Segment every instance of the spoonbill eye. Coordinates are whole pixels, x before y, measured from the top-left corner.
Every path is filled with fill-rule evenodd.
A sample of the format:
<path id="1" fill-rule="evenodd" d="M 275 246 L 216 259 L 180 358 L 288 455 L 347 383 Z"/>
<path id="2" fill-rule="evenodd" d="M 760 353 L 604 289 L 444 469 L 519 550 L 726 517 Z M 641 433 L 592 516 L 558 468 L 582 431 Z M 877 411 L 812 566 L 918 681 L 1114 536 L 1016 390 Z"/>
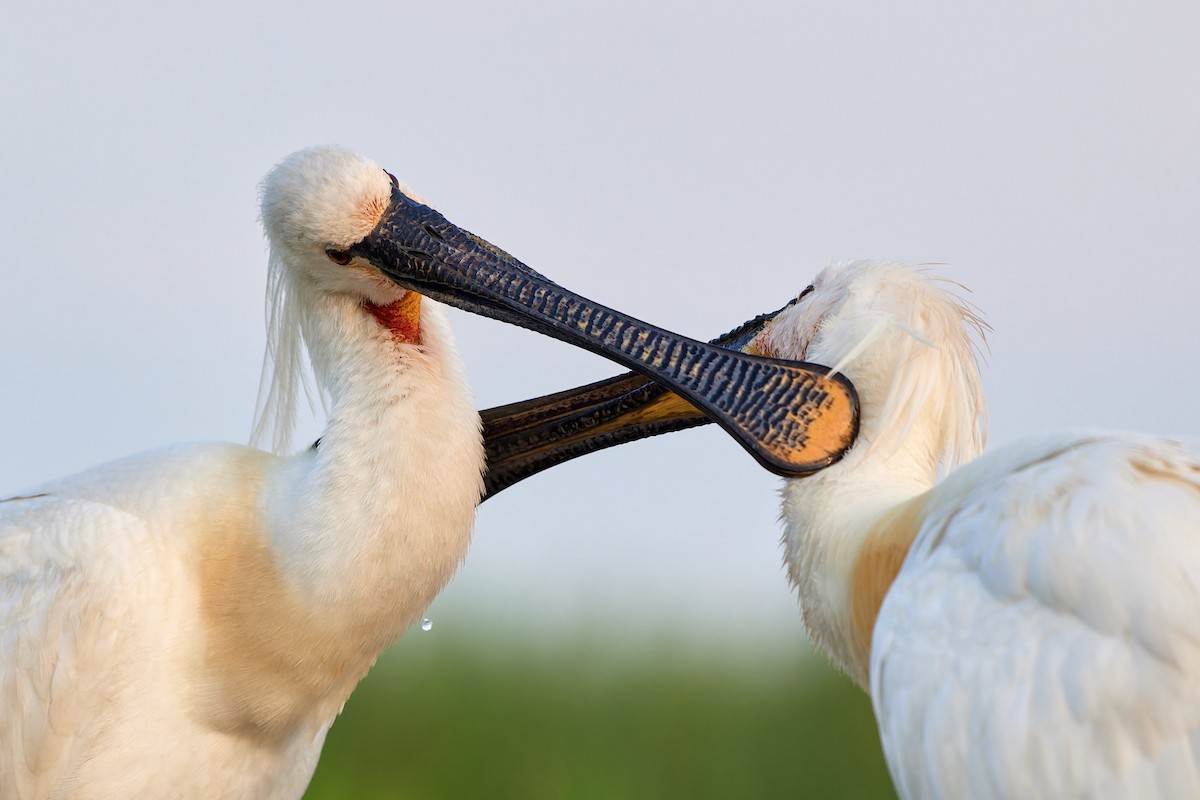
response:
<path id="1" fill-rule="evenodd" d="M 351 259 L 351 257 L 348 252 L 337 250 L 331 247 L 327 247 L 325 251 L 328 258 L 336 264 L 341 265 L 347 265 Z"/>
<path id="2" fill-rule="evenodd" d="M 399 189 L 399 183 L 397 178 L 392 174 L 384 169 L 385 174 L 389 177 L 392 187 Z"/>

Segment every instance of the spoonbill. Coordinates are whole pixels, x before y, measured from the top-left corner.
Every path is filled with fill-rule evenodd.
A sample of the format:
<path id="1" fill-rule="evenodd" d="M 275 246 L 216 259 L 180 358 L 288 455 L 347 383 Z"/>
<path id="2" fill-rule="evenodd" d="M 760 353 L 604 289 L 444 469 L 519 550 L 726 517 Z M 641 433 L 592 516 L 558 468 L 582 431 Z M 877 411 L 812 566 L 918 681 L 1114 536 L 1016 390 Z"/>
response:
<path id="1" fill-rule="evenodd" d="M 870 693 L 885 755 L 897 789 L 906 798 L 1118 797 L 1200 797 L 1200 459 L 1197 442 L 1135 433 L 1078 432 L 1033 438 L 983 455 L 987 415 L 976 358 L 986 327 L 974 309 L 925 272 L 893 264 L 859 262 L 827 268 L 787 307 L 729 343 L 749 351 L 828 364 L 852 380 L 862 405 L 859 438 L 840 461 L 813 475 L 787 480 L 782 489 L 784 559 L 811 636 L 837 667 Z M 519 416 L 496 417 L 495 457 L 503 479 L 524 478 L 521 466 L 535 471 L 598 448 L 704 422 L 699 416 L 632 375 L 496 410 L 547 409 L 547 423 L 524 424 Z"/>
<path id="2" fill-rule="evenodd" d="M 321 147 L 295 153 L 270 171 L 262 186 L 262 219 L 270 246 L 268 350 L 257 437 L 272 439 L 274 453 L 230 444 L 185 444 L 136 455 L 13 494 L 0 494 L 0 798 L 215 797 L 294 798 L 308 786 L 328 728 L 380 651 L 413 623 L 449 579 L 468 550 L 485 460 L 479 422 L 442 306 L 393 279 L 406 262 L 438 266 L 419 281 L 429 292 L 473 310 L 543 330 L 653 375 L 732 431 L 747 448 L 780 472 L 807 471 L 835 461 L 852 439 L 858 411 L 849 381 L 830 379 L 805 366 L 721 350 L 662 331 L 572 295 L 485 242 L 449 225 L 372 161 L 340 148 Z M 330 410 L 320 445 L 289 454 L 289 438 L 305 352 Z M 763 417 L 765 396 L 786 398 L 804 411 L 779 421 Z M 758 389 L 717 379 L 736 372 Z M 397 220 L 417 224 L 415 244 Z"/>
<path id="3" fill-rule="evenodd" d="M 78 797 L 300 797 L 312 775 L 327 729 L 378 654 L 419 617 L 465 556 L 481 489 L 483 455 L 477 414 L 443 309 L 367 270 L 331 264 L 325 244 L 354 241 L 370 230 L 393 181 L 375 163 L 328 147 L 296 154 L 272 170 L 262 185 L 262 219 L 270 245 L 270 356 L 260 434 L 273 428 L 275 448 L 285 453 L 305 345 L 319 386 L 329 395 L 329 422 L 320 448 L 283 456 L 232 444 L 185 444 L 140 454 L 0 499 L 0 795 L 7 798 Z"/>

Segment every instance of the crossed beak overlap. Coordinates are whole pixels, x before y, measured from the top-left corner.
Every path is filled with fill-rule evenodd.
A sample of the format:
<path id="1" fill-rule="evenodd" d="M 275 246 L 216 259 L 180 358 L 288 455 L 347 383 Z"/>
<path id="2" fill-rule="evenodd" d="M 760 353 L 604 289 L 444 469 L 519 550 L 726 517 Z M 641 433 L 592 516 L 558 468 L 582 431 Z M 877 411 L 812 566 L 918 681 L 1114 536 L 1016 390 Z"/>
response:
<path id="1" fill-rule="evenodd" d="M 396 284 L 458 308 L 528 328 L 599 354 L 635 371 L 610 380 L 484 412 L 491 494 L 547 467 L 594 450 L 711 421 L 721 426 L 767 469 L 790 478 L 810 474 L 836 462 L 853 442 L 858 426 L 858 401 L 851 382 L 822 366 L 752 355 L 735 348 L 746 347 L 772 314 L 752 321 L 711 345 L 674 334 L 588 300 L 561 287 L 493 245 L 447 221 L 441 214 L 393 189 L 391 203 L 372 232 L 349 251 L 365 258 Z"/>

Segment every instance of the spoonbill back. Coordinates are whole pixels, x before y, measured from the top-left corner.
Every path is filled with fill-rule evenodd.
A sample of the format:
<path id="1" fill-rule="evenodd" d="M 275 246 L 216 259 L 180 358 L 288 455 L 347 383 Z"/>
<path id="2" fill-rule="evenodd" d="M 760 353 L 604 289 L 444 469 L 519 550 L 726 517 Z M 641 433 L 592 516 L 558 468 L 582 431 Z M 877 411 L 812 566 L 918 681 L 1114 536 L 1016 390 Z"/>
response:
<path id="1" fill-rule="evenodd" d="M 304 793 L 328 728 L 380 652 L 414 622 L 449 579 L 466 553 L 481 492 L 484 457 L 480 426 L 442 306 L 429 295 L 564 339 L 651 375 L 723 425 L 759 459 L 784 475 L 803 473 L 835 461 L 852 440 L 858 410 L 850 383 L 799 365 L 723 350 L 669 333 L 573 295 L 487 243 L 447 222 L 372 161 L 339 148 L 321 147 L 293 154 L 270 172 L 262 185 L 262 219 L 270 247 L 268 351 L 256 438 L 270 438 L 273 452 L 229 444 L 181 444 L 138 455 L 0 497 L 0 798 L 295 798 Z M 291 418 L 301 388 L 305 351 L 319 391 L 327 401 L 327 425 L 318 445 L 290 453 Z M 797 410 L 772 423 L 763 414 L 771 397 Z"/>
<path id="2" fill-rule="evenodd" d="M 871 694 L 885 755 L 897 789 L 906 798 L 1120 797 L 1200 797 L 1200 448 L 1195 441 L 1135 433 L 1079 432 L 1032 438 L 983 455 L 987 416 L 976 359 L 987 326 L 946 284 L 921 271 L 893 264 L 859 262 L 826 268 L 791 304 L 727 343 L 770 356 L 828 364 L 856 386 L 861 413 L 858 439 L 838 462 L 815 474 L 785 481 L 782 491 L 785 562 L 812 638 L 836 665 Z M 703 423 L 701 416 L 631 375 L 482 414 L 501 435 L 489 442 L 489 456 L 502 466 L 494 492 L 532 472 L 602 447 Z M 542 412 L 542 421 L 511 415 L 521 409 Z"/>

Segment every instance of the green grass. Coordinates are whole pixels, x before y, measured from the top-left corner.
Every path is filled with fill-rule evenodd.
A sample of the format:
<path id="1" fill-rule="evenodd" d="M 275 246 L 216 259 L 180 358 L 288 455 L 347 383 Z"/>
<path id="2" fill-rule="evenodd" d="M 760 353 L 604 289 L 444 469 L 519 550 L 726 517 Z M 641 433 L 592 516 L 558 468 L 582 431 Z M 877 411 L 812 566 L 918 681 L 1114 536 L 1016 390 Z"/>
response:
<path id="1" fill-rule="evenodd" d="M 879 749 L 868 698 L 852 684 L 812 658 L 782 659 L 778 654 L 755 661 L 750 653 L 719 661 L 660 644 L 607 646 L 602 643 L 535 645 L 519 637 L 458 640 L 441 635 L 414 633 L 383 658 L 352 697 L 330 734 L 307 798 L 623 798 L 881 798 L 894 796 Z"/>

